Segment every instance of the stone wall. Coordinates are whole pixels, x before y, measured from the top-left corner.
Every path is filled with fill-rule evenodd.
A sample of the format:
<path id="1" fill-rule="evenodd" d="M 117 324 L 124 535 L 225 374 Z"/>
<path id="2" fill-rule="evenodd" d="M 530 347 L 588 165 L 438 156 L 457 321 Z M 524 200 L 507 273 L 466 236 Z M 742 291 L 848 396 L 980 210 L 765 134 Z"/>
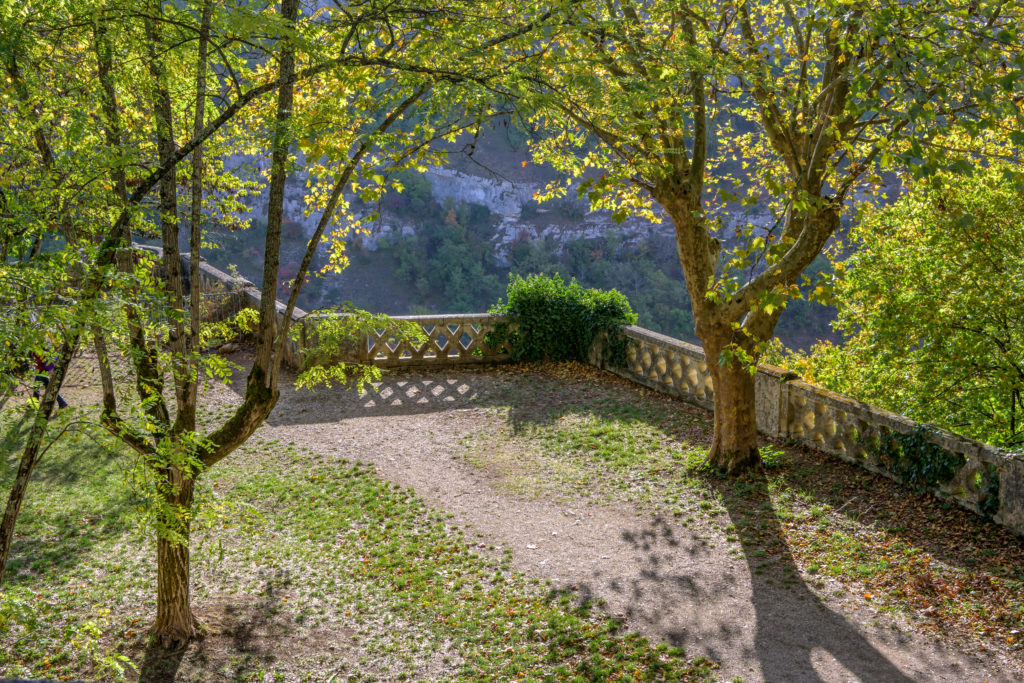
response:
<path id="1" fill-rule="evenodd" d="M 487 342 L 487 335 L 499 325 L 508 321 L 503 317 L 487 314 L 392 316 L 392 320 L 412 322 L 419 324 L 427 339 L 419 344 L 394 340 L 387 329 L 377 329 L 352 345 L 348 354 L 338 360 L 350 362 L 370 362 L 381 367 L 401 367 L 408 368 L 501 363 L 512 359 L 507 343 L 494 348 Z M 313 313 L 302 321 L 302 346 L 307 350 L 316 346 L 316 325 L 325 315 Z"/>
<path id="2" fill-rule="evenodd" d="M 204 260 L 200 260 L 198 287 L 192 287 L 193 283 L 189 282 L 190 256 L 186 254 L 181 254 L 181 265 L 185 279 L 186 296 L 200 296 L 203 300 L 204 320 L 211 322 L 225 320 L 247 308 L 258 309 L 261 299 L 261 292 L 254 284 L 241 277 L 234 277 L 212 266 Z M 284 363 L 290 367 L 297 369 L 301 367 L 301 341 L 289 339 L 285 347 Z M 159 278 L 162 274 L 162 267 L 159 262 L 164 251 L 160 247 L 136 245 L 137 249 L 151 252 L 159 259 L 154 273 Z M 300 327 L 307 313 L 297 307 L 292 314 L 292 328 Z M 276 300 L 277 322 L 279 329 L 283 323 L 286 304 Z"/>
<path id="3" fill-rule="evenodd" d="M 977 513 L 992 512 L 994 521 L 1024 537 L 1024 457 L 936 428 L 919 429 L 922 425 L 910 419 L 804 382 L 775 366 L 760 365 L 756 377 L 756 413 L 759 432 L 769 436 L 794 441 L 831 454 L 894 480 L 900 480 L 880 454 L 880 446 L 897 434 L 918 434 L 963 462 L 949 482 L 933 488 L 933 492 Z M 713 407 L 713 384 L 703 351 L 699 347 L 634 326 L 624 329 L 628 340 L 626 368 L 609 367 L 597 358 L 595 363 L 614 373 L 640 384 L 709 409 Z M 991 497 L 998 495 L 998 505 Z"/>
<path id="4" fill-rule="evenodd" d="M 878 449 L 895 435 L 916 433 L 964 462 L 949 482 L 931 491 L 979 514 L 992 513 L 993 520 L 1024 537 L 1024 457 L 934 427 L 919 431 L 921 425 L 910 419 L 803 382 L 780 368 L 761 364 L 756 375 L 756 414 L 760 433 L 806 445 L 899 481 Z M 418 346 L 392 340 L 386 330 L 377 330 L 352 345 L 351 352 L 339 360 L 373 363 L 383 367 L 437 367 L 457 365 L 502 363 L 511 360 L 511 350 L 506 345 L 496 349 L 487 344 L 486 334 L 508 319 L 490 314 L 403 316 L 395 319 L 419 323 L 428 339 Z M 596 348 L 589 362 L 634 382 L 711 410 L 713 406 L 713 383 L 702 348 L 634 325 L 624 329 L 628 341 L 626 367 L 610 367 Z M 251 282 L 230 276 L 204 262 L 200 264 L 199 295 L 218 301 L 210 317 L 222 319 L 244 308 L 258 308 L 261 294 Z M 296 308 L 291 326 L 298 331 L 298 340 L 289 340 L 284 361 L 291 367 L 300 369 L 304 350 L 315 347 L 319 314 L 309 315 Z M 279 325 L 283 320 L 284 304 L 277 302 Z M 187 272 L 188 258 L 183 256 L 183 264 Z"/>

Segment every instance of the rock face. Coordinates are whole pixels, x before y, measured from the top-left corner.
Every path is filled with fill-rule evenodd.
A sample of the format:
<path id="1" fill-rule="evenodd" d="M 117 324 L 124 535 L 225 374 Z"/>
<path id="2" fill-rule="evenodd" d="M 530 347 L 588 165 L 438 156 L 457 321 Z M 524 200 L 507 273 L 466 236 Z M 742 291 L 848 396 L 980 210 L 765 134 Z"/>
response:
<path id="1" fill-rule="evenodd" d="M 615 224 L 608 212 L 590 212 L 578 218 L 568 218 L 546 204 L 535 207 L 528 218 L 523 216 L 523 209 L 544 186 L 539 182 L 512 182 L 498 178 L 475 175 L 445 167 L 432 167 L 425 172 L 434 200 L 443 204 L 449 197 L 456 203 L 484 205 L 498 220 L 491 240 L 496 263 L 501 266 L 509 265 L 511 251 L 515 245 L 531 241 L 545 241 L 559 248 L 570 240 L 602 238 L 611 230 L 617 231 L 623 244 L 629 244 L 658 235 L 673 235 L 670 221 L 654 224 L 644 220 L 630 218 L 620 225 Z M 288 219 L 299 223 L 305 236 L 311 236 L 320 216 L 318 211 L 305 217 L 307 206 L 305 202 L 307 175 L 298 169 L 290 176 L 285 195 L 285 214 Z M 409 237 L 416 233 L 416 224 L 385 213 L 377 220 L 365 226 L 370 232 L 361 238 L 363 247 L 375 252 L 380 238 Z M 766 207 L 754 208 L 725 217 L 725 222 L 735 229 L 741 224 L 750 224 L 761 230 L 770 229 L 775 221 Z M 247 198 L 247 203 L 255 209 L 254 215 L 259 217 L 267 200 L 265 187 L 261 193 Z M 232 159 L 236 166 L 250 165 L 256 173 L 266 170 L 267 160 L 246 160 Z M 287 255 L 298 259 L 300 253 Z"/>
<path id="2" fill-rule="evenodd" d="M 426 172 L 426 177 L 431 184 L 434 198 L 443 203 L 445 198 L 450 197 L 457 203 L 464 202 L 486 206 L 491 212 L 506 218 L 520 218 L 523 206 L 531 200 L 534 193 L 541 187 L 537 184 L 523 183 L 516 185 L 507 181 L 470 175 L 442 167 L 433 167 Z"/>

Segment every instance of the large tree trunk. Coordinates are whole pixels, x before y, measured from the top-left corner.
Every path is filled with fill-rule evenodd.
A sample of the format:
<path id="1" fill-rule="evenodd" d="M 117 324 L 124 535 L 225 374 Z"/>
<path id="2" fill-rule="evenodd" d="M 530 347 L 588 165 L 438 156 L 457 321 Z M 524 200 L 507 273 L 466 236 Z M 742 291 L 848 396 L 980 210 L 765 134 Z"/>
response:
<path id="1" fill-rule="evenodd" d="M 170 527 L 158 529 L 157 551 L 158 580 L 157 585 L 157 619 L 152 630 L 154 637 L 166 647 L 182 647 L 198 636 L 200 627 L 192 612 L 189 578 L 189 540 L 191 507 L 194 481 L 173 465 L 158 474 L 165 477 L 165 502 L 177 513 L 162 521 Z M 187 401 L 188 364 L 185 352 L 186 342 L 183 307 L 183 280 L 178 243 L 179 232 L 176 177 L 169 173 L 159 183 L 160 220 L 162 231 L 164 290 L 172 321 L 168 337 L 177 408 L 180 414 Z M 166 70 L 160 55 L 162 38 L 154 21 L 147 17 L 145 24 L 149 53 L 149 68 L 153 81 L 153 106 L 158 157 L 161 164 L 169 164 L 176 150 L 173 134 L 173 109 L 166 78 Z M 157 428 L 157 438 L 177 439 L 179 432 L 171 429 L 169 412 L 163 410 Z M 162 14 L 162 0 L 154 0 L 153 10 L 155 17 Z M 144 350 L 136 343 L 136 353 Z M 146 340 L 138 339 L 143 348 Z"/>
<path id="2" fill-rule="evenodd" d="M 735 342 L 733 330 L 729 327 L 704 327 L 698 323 L 698 330 L 713 383 L 714 421 L 714 435 L 708 458 L 709 464 L 718 470 L 731 475 L 760 464 L 755 404 L 755 376 L 744 361 L 728 353 L 724 359 L 722 352 Z M 751 349 L 747 348 L 743 351 L 749 354 Z"/>
<path id="3" fill-rule="evenodd" d="M 708 459 L 713 467 L 728 474 L 734 474 L 760 464 L 755 405 L 755 378 L 748 369 L 736 366 L 732 363 L 721 365 L 709 358 L 708 365 L 713 377 L 714 389 L 714 436 Z"/>
<path id="4" fill-rule="evenodd" d="M 178 521 L 172 528 L 160 533 L 157 540 L 157 617 L 151 633 L 166 648 L 177 648 L 187 644 L 202 634 L 202 626 L 192 612 L 190 586 L 190 533 L 194 480 L 184 476 L 178 468 L 172 466 L 167 475 L 167 484 L 171 487 L 165 496 L 165 502 L 181 514 L 172 517 Z"/>
<path id="5" fill-rule="evenodd" d="M 188 357 L 188 378 L 183 388 L 185 402 L 179 406 L 174 432 L 195 431 L 200 365 L 198 354 L 201 311 L 199 285 L 200 275 L 202 203 L 203 195 L 203 145 L 199 144 L 192 153 L 190 230 L 190 259 L 189 282 L 190 322 L 186 346 Z M 196 101 L 193 128 L 193 136 L 200 137 L 203 128 L 206 92 L 207 51 L 212 9 L 210 0 L 204 0 L 201 19 L 198 50 L 196 84 Z"/>

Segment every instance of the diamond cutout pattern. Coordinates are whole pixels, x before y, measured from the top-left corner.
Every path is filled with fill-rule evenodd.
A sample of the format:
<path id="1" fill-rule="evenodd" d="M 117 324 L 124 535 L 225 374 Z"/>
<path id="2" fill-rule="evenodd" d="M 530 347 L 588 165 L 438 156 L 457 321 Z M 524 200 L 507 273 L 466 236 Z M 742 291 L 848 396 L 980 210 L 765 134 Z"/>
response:
<path id="1" fill-rule="evenodd" d="M 387 330 L 373 330 L 367 337 L 367 358 L 375 363 L 385 365 L 428 364 L 442 362 L 481 362 L 507 359 L 511 353 L 506 342 L 499 348 L 492 348 L 484 339 L 503 320 L 495 316 L 439 317 L 416 316 L 415 320 L 420 324 L 427 337 L 426 343 L 416 346 L 406 342 L 400 342 L 389 335 Z"/>

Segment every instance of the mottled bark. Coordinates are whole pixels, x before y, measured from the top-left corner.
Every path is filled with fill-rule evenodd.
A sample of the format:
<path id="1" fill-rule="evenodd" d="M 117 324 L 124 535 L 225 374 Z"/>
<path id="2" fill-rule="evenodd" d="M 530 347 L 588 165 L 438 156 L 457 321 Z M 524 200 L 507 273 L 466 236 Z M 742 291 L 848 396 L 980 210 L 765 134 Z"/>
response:
<path id="1" fill-rule="evenodd" d="M 168 343 L 171 353 L 171 371 L 177 407 L 186 403 L 184 381 L 188 374 L 184 306 L 184 286 L 179 247 L 179 226 L 177 202 L 177 183 L 174 173 L 165 175 L 159 182 L 159 209 L 163 255 L 163 284 L 170 326 Z M 169 164 L 176 154 L 172 101 L 167 82 L 166 68 L 162 60 L 163 40 L 155 21 L 147 17 L 145 21 L 149 71 L 152 78 L 152 98 L 158 159 L 161 166 Z M 152 2 L 154 16 L 162 16 L 162 0 Z"/>
<path id="2" fill-rule="evenodd" d="M 111 47 L 104 22 L 97 22 L 94 27 L 94 42 L 93 46 L 97 62 L 97 74 L 101 89 L 101 103 L 104 114 L 104 134 L 107 144 L 111 151 L 120 153 L 122 145 L 120 118 L 117 106 L 116 93 L 111 76 L 113 64 Z M 103 331 L 97 325 L 92 330 L 102 384 L 104 412 L 105 416 L 112 416 L 116 413 L 117 405 L 105 336 Z M 122 208 L 126 205 L 128 196 L 126 175 L 122 166 L 118 164 L 111 167 L 110 173 L 115 195 Z M 132 266 L 126 250 L 131 246 L 130 228 L 126 223 L 122 226 L 121 247 L 125 252 L 119 263 L 120 272 L 128 272 Z"/>
<path id="3" fill-rule="evenodd" d="M 280 53 L 279 92 L 273 140 L 264 270 L 261 291 L 260 317 L 257 330 L 257 347 L 253 364 L 247 379 L 246 393 L 242 404 L 222 426 L 207 437 L 213 448 L 202 455 L 202 462 L 207 468 L 224 458 L 240 445 L 261 425 L 275 405 L 278 397 L 275 350 L 280 354 L 283 350 L 283 343 L 277 344 L 279 332 L 277 324 L 276 298 L 285 182 L 288 174 L 287 159 L 292 138 L 290 127 L 294 95 L 295 71 L 294 47 L 290 41 L 282 40 Z M 281 15 L 288 23 L 295 23 L 298 15 L 298 0 L 281 0 Z"/>
<path id="4" fill-rule="evenodd" d="M 94 348 L 97 358 L 97 363 L 101 380 L 103 409 L 104 414 L 112 414 L 116 412 L 117 406 L 115 390 L 106 342 L 103 330 L 98 326 L 93 326 L 91 331 L 94 339 Z"/>
<path id="5" fill-rule="evenodd" d="M 713 381 L 714 415 L 714 436 L 707 460 L 711 466 L 728 474 L 735 474 L 760 463 L 755 405 L 755 376 L 740 361 L 713 362 L 712 358 L 718 358 L 728 339 L 718 337 L 702 341 L 708 359 L 708 365 Z"/>
<path id="6" fill-rule="evenodd" d="M 194 480 L 175 467 L 171 467 L 165 474 L 164 485 L 168 487 L 164 502 L 180 513 L 173 518 L 178 522 L 168 529 L 162 530 L 157 539 L 157 616 L 151 632 L 165 648 L 182 647 L 200 635 L 204 629 L 191 610 L 190 573 L 190 533 L 194 486 Z"/>
<path id="7" fill-rule="evenodd" d="M 188 373 L 183 388 L 184 404 L 178 406 L 178 412 L 174 431 L 194 431 L 195 427 L 200 366 L 197 351 L 200 335 L 201 298 L 200 287 L 201 232 L 203 189 L 203 145 L 198 145 L 192 153 L 191 185 L 190 238 L 189 242 L 190 258 L 190 286 L 190 323 L 186 346 L 188 354 Z M 211 16 L 211 1 L 204 0 L 200 25 L 196 82 L 196 101 L 192 136 L 197 137 L 202 133 L 206 100 L 206 84 L 207 54 Z"/>
<path id="8" fill-rule="evenodd" d="M 257 348 L 254 361 L 253 370 L 259 369 L 259 376 L 267 388 L 276 388 L 276 376 L 273 359 L 278 331 L 276 320 L 276 293 L 278 278 L 284 191 L 288 173 L 287 164 L 289 151 L 293 138 L 290 129 L 294 97 L 295 69 L 295 49 L 289 40 L 282 40 L 280 59 L 278 98 L 272 144 L 271 176 L 268 193 L 269 198 L 264 256 L 263 280 L 261 288 L 260 319 L 257 331 Z M 281 7 L 282 16 L 289 24 L 297 20 L 298 0 L 282 0 Z M 255 375 L 251 373 L 248 381 L 253 382 Z"/>
<path id="9" fill-rule="evenodd" d="M 157 618 L 152 629 L 152 635 L 168 648 L 185 645 L 198 635 L 199 624 L 192 611 L 189 578 L 189 541 L 191 505 L 194 482 L 191 474 L 171 466 L 156 473 L 164 478 L 165 503 L 175 509 L 176 514 L 168 515 L 162 522 L 166 527 L 158 529 L 157 556 Z M 174 174 L 166 174 L 159 183 L 159 203 L 163 253 L 163 283 L 170 324 L 168 344 L 171 352 L 171 372 L 178 412 L 187 402 L 188 361 L 184 313 L 184 285 L 178 241 L 177 185 Z M 175 154 L 172 102 L 167 84 L 165 67 L 160 56 L 163 41 L 153 20 L 148 17 L 145 21 L 150 72 L 152 83 L 157 150 L 160 165 L 168 165 Z M 155 354 L 150 354 L 145 339 L 137 333 L 132 335 L 136 353 L 149 360 L 149 381 L 162 377 Z M 154 434 L 155 440 L 174 439 L 179 432 L 180 418 L 171 429 L 169 413 L 164 408 Z M 153 3 L 154 16 L 162 14 L 162 0 Z"/>

